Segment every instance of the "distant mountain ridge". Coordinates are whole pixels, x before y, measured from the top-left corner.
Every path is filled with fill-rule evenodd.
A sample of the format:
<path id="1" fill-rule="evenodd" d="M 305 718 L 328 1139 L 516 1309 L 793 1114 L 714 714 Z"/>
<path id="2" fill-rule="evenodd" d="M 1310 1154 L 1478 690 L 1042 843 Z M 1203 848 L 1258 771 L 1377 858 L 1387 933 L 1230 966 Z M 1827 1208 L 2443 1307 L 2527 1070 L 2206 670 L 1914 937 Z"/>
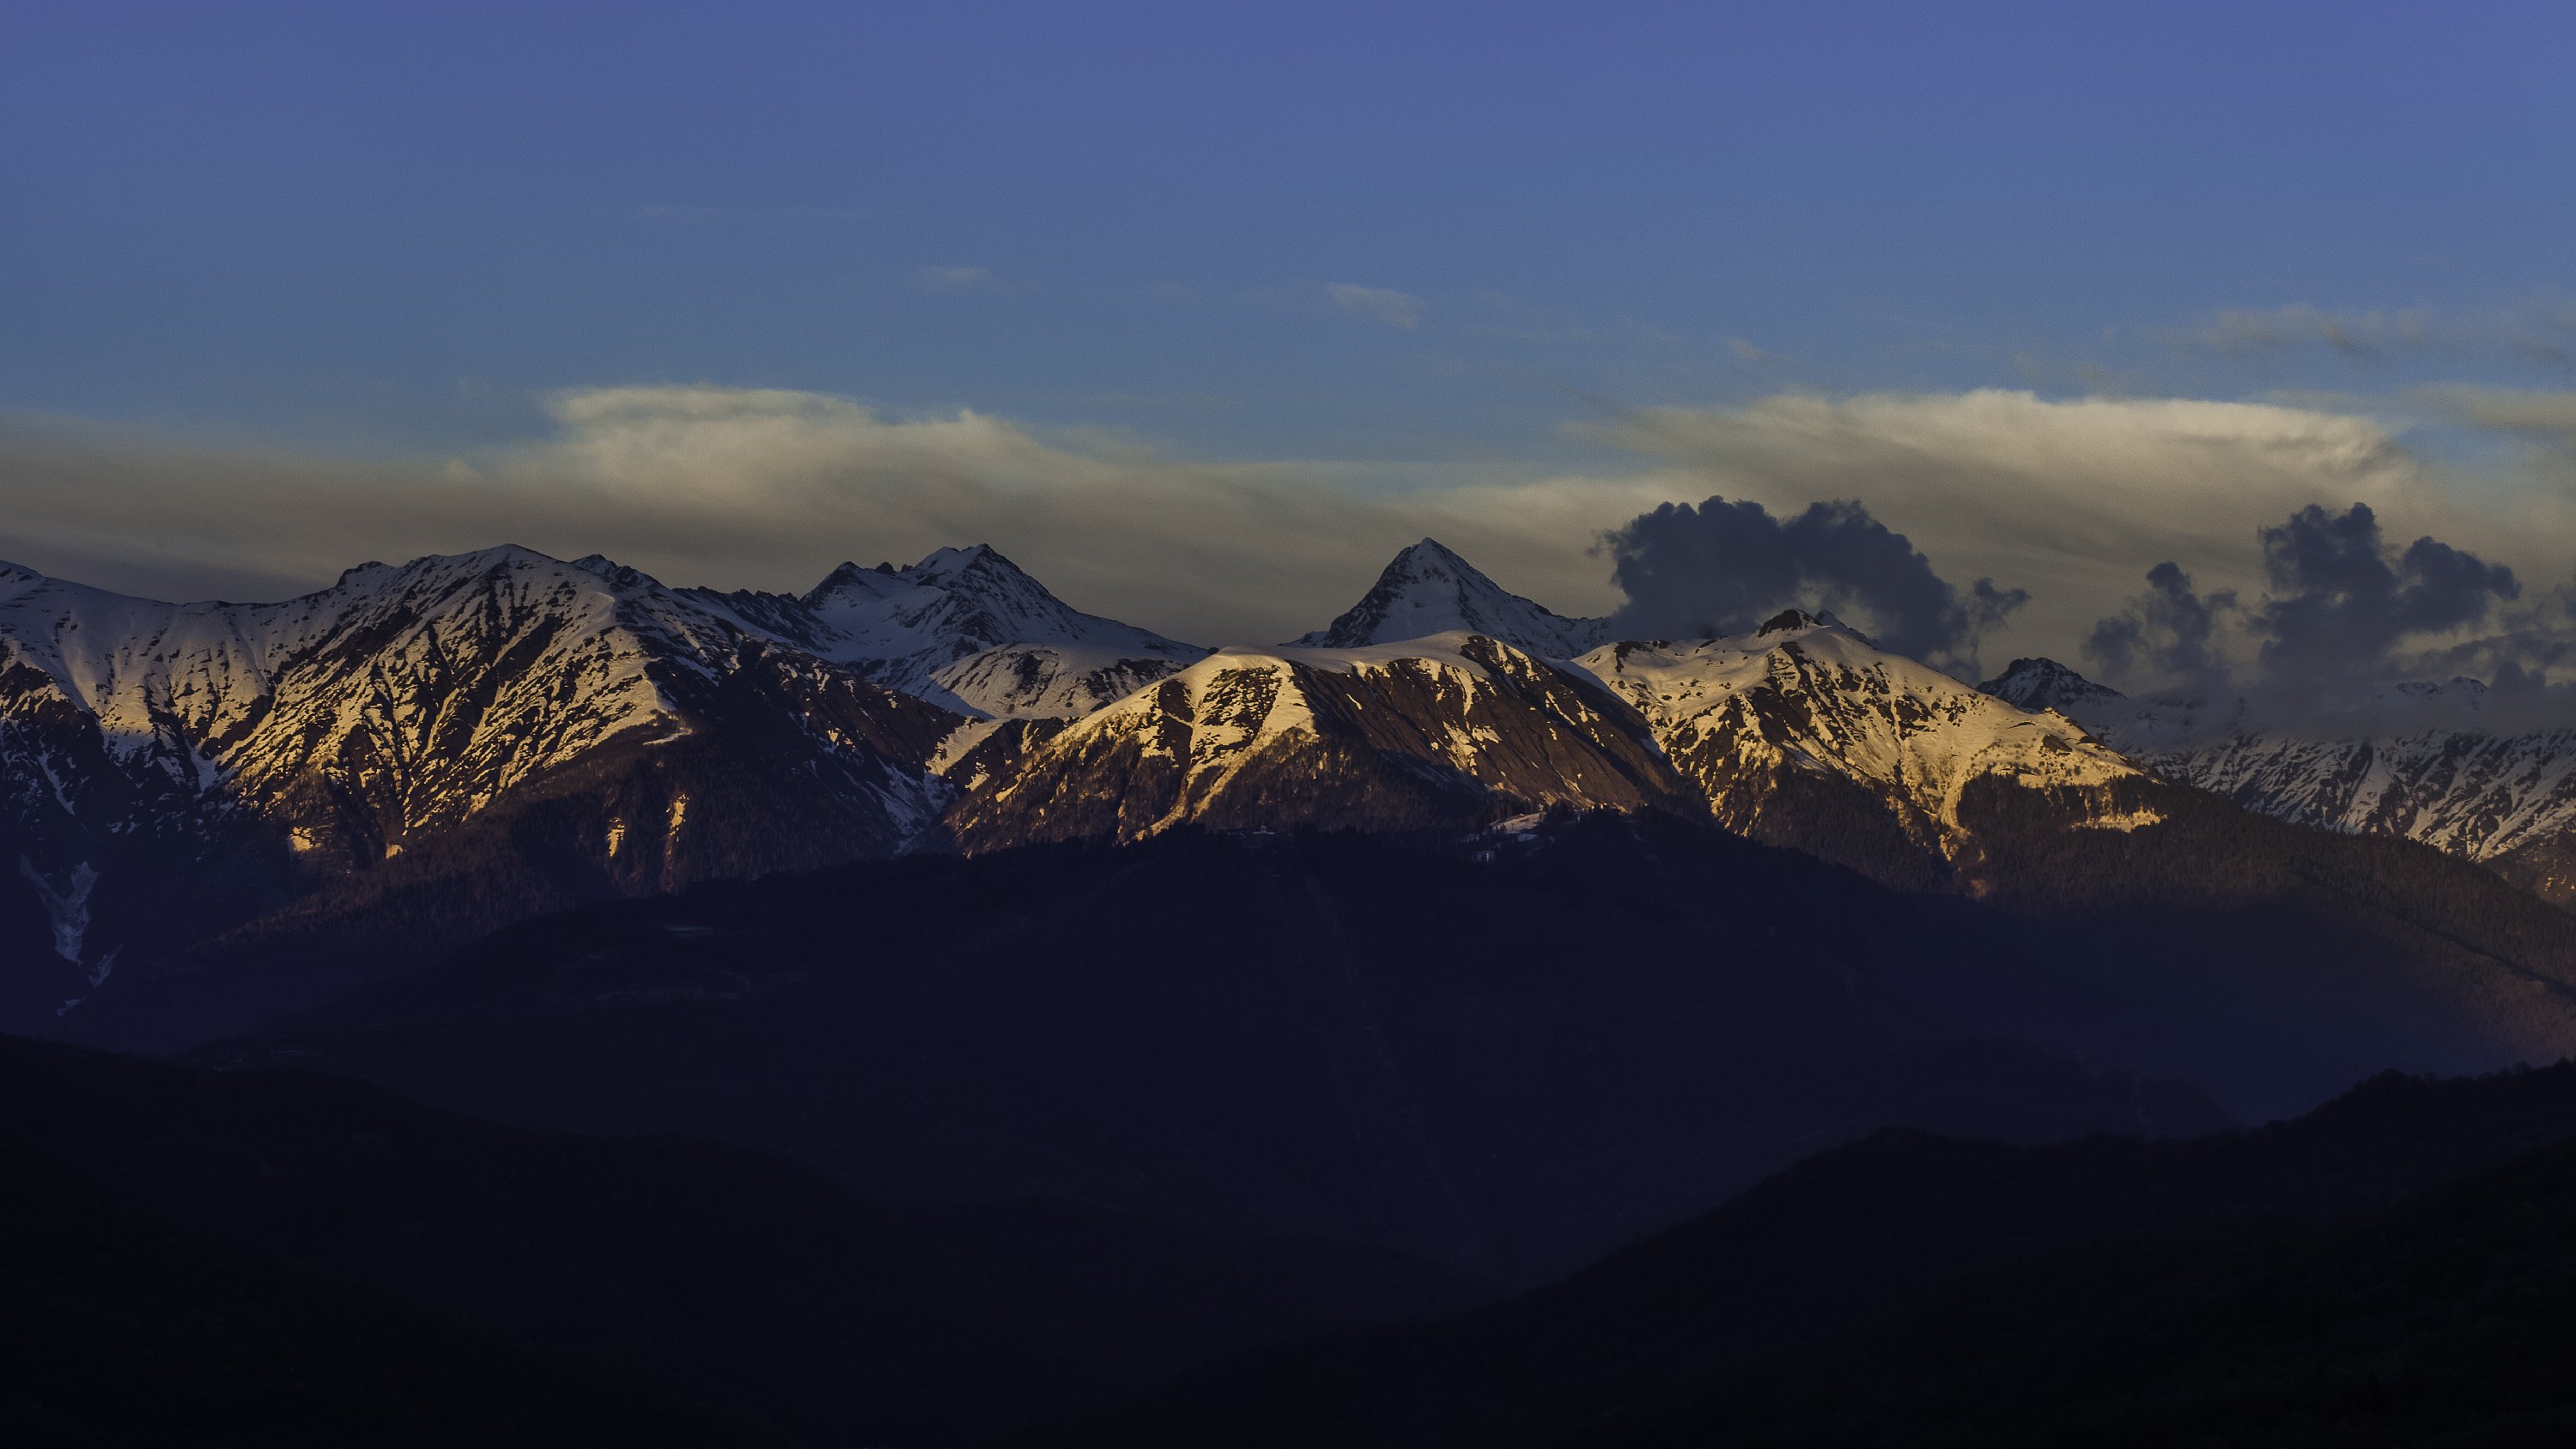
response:
<path id="1" fill-rule="evenodd" d="M 331 588 L 277 604 L 169 604 L 132 599 L 10 568 L 0 579 L 0 854 L 34 890 L 0 897 L 0 943 L 43 942 L 75 975 L 48 988 L 72 1005 L 125 961 L 279 908 L 348 875 L 412 869 L 405 854 L 544 800 L 589 799 L 581 864 L 608 889 L 662 889 L 703 875 L 894 850 L 937 817 L 946 789 L 920 767 L 956 717 L 829 662 L 785 647 L 722 601 L 674 590 L 600 558 L 570 563 L 507 547 L 350 570 Z M 25 976 L 6 985 L 29 1010 Z M 792 840 L 753 823 L 793 824 Z"/>
<path id="2" fill-rule="evenodd" d="M 900 851 L 932 831 L 957 791 L 934 770 L 943 743 L 976 715 L 1077 715 L 1204 652 L 1068 608 L 991 549 L 941 550 L 911 569 L 840 570 L 806 597 L 673 588 L 598 555 L 566 563 L 521 547 L 352 568 L 331 588 L 276 604 L 160 604 L 0 566 L 0 869 L 0 952 L 26 964 L 0 983 L 0 1017 L 23 1027 L 76 1008 L 116 970 L 316 898 L 392 890 L 438 917 L 414 945 L 579 900 Z"/>
<path id="3" fill-rule="evenodd" d="M 2070 863 L 2134 854 L 2127 871 L 2200 878 L 2188 859 L 2242 832 L 2176 792 L 2211 786 L 2275 813 L 2337 826 L 2331 811 L 2285 811 L 2196 755 L 2193 774 L 2098 720 L 2134 705 L 2049 661 L 2022 661 L 1982 693 L 1825 617 L 1790 610 L 1743 636 L 1597 644 L 1608 621 L 1568 619 L 1502 590 L 1451 551 L 1427 539 L 1400 552 L 1367 598 L 1313 638 L 1361 642 L 1208 650 L 1070 608 L 989 546 L 938 550 L 910 568 L 842 566 L 805 595 L 678 589 L 596 555 L 567 563 L 517 547 L 353 569 L 329 590 L 276 604 L 159 604 L 11 571 L 0 575 L 0 960 L 0 1021 L 27 1030 L 129 1012 L 145 972 L 170 1005 L 102 1040 L 171 1044 L 347 989 L 349 971 L 402 971 L 477 933 L 582 902 L 919 850 L 993 851 L 1052 841 L 1130 842 L 1174 829 L 1470 830 L 1546 808 L 1672 813 L 1816 855 L 1904 889 L 2094 901 Z M 2514 817 L 2502 848 L 2546 852 L 2557 815 Z M 2438 692 L 2400 694 L 2390 708 L 2458 712 L 2476 701 Z M 2370 879 L 2419 868 L 2373 858 Z M 2476 823 L 2475 791 L 2449 816 Z M 2285 860 L 2310 847 L 2266 836 Z"/>
<path id="4" fill-rule="evenodd" d="M 2277 818 L 2342 832 L 2410 838 L 2484 865 L 2559 904 L 2576 903 L 2576 728 L 2494 729 L 2484 720 L 2486 685 L 2474 679 L 2399 684 L 2386 690 L 2366 709 L 2282 725 L 2267 722 L 2234 697 L 2176 701 L 2128 699 L 2049 659 L 2023 659 L 1980 689 L 2026 707 L 2055 707 L 2108 745 L 2168 779 L 2216 794 Z"/>
<path id="5" fill-rule="evenodd" d="M 1696 812 L 1697 792 L 1668 766 L 1648 727 L 1581 673 L 1560 669 L 1485 635 L 1455 632 L 1395 645 L 1345 648 L 1227 649 L 1072 725 L 987 791 L 968 794 L 952 818 L 969 850 L 1045 840 L 1136 839 L 1187 824 L 1231 829 L 1318 824 L 1365 829 L 1472 828 L 1498 817 L 1554 806 Z"/>
<path id="6" fill-rule="evenodd" d="M 1807 849 L 1904 884 L 1938 885 L 1973 847 L 1973 829 L 1960 812 L 1969 787 L 1985 780 L 2044 795 L 2063 811 L 2068 826 L 2127 830 L 2157 822 L 2157 812 L 2113 787 L 2144 778 L 2142 772 L 2056 715 L 2003 704 L 1934 669 L 1883 651 L 1846 626 L 1791 609 L 1749 634 L 1671 644 L 1625 642 L 1593 651 L 1576 662 L 1649 719 L 1668 758 L 1700 786 L 1720 824 L 1756 838 Z M 1840 841 L 1825 838 L 1819 826 L 1839 819 L 1851 835 Z"/>
<path id="7" fill-rule="evenodd" d="M 841 565 L 798 601 L 804 617 L 765 599 L 762 615 L 825 658 L 851 664 L 875 681 L 973 715 L 1077 717 L 1204 656 L 1208 650 L 1068 607 L 992 547 L 938 549 L 911 567 Z"/>

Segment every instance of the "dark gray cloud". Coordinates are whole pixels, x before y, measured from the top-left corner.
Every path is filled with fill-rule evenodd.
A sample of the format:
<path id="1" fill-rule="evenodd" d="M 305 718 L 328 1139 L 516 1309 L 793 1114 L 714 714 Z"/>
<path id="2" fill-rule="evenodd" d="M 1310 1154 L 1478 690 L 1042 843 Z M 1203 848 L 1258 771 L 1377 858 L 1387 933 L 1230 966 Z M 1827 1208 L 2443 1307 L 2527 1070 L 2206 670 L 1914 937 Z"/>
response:
<path id="1" fill-rule="evenodd" d="M 1939 577 L 1907 537 L 1886 527 L 1855 501 L 1816 502 L 1794 515 L 1776 517 L 1758 502 L 1711 497 L 1702 504 L 1666 503 L 1604 536 L 1617 583 L 1630 600 L 1614 617 L 1614 630 L 1630 637 L 1692 637 L 1743 631 L 1782 607 L 1799 606 L 1855 615 L 1888 648 L 1946 667 L 1974 667 L 1977 637 L 2029 600 L 2025 590 L 2000 588 L 1982 577 L 1963 591 Z"/>
<path id="2" fill-rule="evenodd" d="M 2312 504 L 2259 535 L 2271 590 L 2251 622 L 2262 643 L 2259 657 L 2267 683 L 2294 688 L 2320 688 L 2386 677 L 2400 642 L 2410 636 L 2443 633 L 2481 622 L 2499 605 L 2519 597 L 2520 587 L 2509 567 L 2492 564 L 2425 535 L 2397 553 L 2384 543 L 2376 515 L 2360 502 L 2338 515 Z"/>
<path id="3" fill-rule="evenodd" d="M 2356 703 L 2378 685 L 2405 678 L 2439 678 L 2471 669 L 2511 689 L 2528 682 L 2528 673 L 2576 656 L 2567 627 L 2570 611 L 2554 598 L 2526 610 L 2510 610 L 2523 591 L 2513 571 L 2426 535 L 2398 550 L 2385 540 L 2376 513 L 2359 502 L 2338 513 L 2312 503 L 2257 533 L 2268 587 L 2258 602 L 2243 606 L 2234 591 L 2198 592 L 2191 576 L 2170 560 L 2149 571 L 2146 588 L 2118 614 L 2098 621 L 2083 650 L 2103 679 L 2126 688 L 2148 686 L 2206 691 L 2238 686 L 2290 702 L 2331 708 Z M 2248 645 L 2254 669 L 2237 679 Z"/>
<path id="4" fill-rule="evenodd" d="M 2148 589 L 2131 601 L 2121 614 L 2099 621 L 2083 646 L 2086 658 L 2105 680 L 2128 688 L 2149 681 L 2202 689 L 2225 684 L 2229 671 L 2218 644 L 2221 622 L 2238 610 L 2236 593 L 2224 589 L 2204 596 L 2197 592 L 2192 577 L 2170 560 L 2148 571 Z"/>

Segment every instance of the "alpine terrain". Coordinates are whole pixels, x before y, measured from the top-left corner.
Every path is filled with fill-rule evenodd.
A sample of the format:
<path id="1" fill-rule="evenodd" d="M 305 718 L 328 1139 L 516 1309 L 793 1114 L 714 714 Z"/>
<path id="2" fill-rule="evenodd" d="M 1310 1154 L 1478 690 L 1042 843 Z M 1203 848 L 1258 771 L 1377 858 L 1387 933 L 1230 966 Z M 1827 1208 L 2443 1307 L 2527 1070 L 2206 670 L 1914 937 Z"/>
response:
<path id="1" fill-rule="evenodd" d="M 1981 689 L 2025 707 L 2052 706 L 2080 722 L 2099 739 L 2165 778 L 2206 790 L 2278 818 L 2341 832 L 2404 837 L 2477 862 L 2559 904 L 2576 903 L 2576 728 L 2496 728 L 2487 717 L 2487 686 L 2472 678 L 2405 683 L 2382 691 L 2366 708 L 2286 725 L 2266 722 L 2241 699 L 2135 701 L 2047 659 L 2022 659 Z"/>
<path id="2" fill-rule="evenodd" d="M 804 597 L 673 588 L 597 556 L 570 563 L 507 547 L 350 570 L 332 588 L 277 604 L 159 604 L 0 567 L 0 860 L 15 888 L 0 891 L 1 1020 L 21 1028 L 77 1011 L 109 978 L 239 933 L 241 953 L 269 961 L 318 938 L 343 970 L 388 930 L 414 956 L 515 917 L 576 901 L 901 851 L 933 831 L 956 790 L 935 771 L 944 744 L 997 716 L 1075 714 L 1194 659 L 1201 650 L 1069 609 L 991 549 L 942 550 L 910 569 L 844 567 Z"/>

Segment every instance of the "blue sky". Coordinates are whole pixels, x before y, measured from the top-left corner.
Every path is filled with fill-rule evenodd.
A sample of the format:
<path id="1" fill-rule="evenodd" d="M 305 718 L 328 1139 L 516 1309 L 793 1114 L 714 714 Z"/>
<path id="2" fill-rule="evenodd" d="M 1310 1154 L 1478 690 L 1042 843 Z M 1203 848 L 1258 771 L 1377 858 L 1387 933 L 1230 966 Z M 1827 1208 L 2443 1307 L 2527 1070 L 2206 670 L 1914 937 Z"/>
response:
<path id="1" fill-rule="evenodd" d="M 19 431 L 114 427 L 166 444 L 399 466 L 561 442 L 568 391 L 700 384 L 851 399 L 889 420 L 991 416 L 1092 457 L 1125 447 L 1214 464 L 1313 462 L 1362 491 L 1671 466 L 1605 428 L 1638 407 L 1729 409 L 1788 394 L 2255 400 L 2371 417 L 2434 462 L 2507 455 L 2532 435 L 2465 427 L 2459 389 L 2564 393 L 2576 344 L 2576 7 L 2557 5 L 675 5 L 101 5 L 24 7 L 0 56 L 0 404 Z M 105 555 L 31 533 L 0 544 L 67 563 Z M 162 568 L 174 584 L 229 566 L 206 545 Z M 276 561 L 241 563 L 243 579 L 296 576 Z M 2456 476 L 2449 491 L 2529 485 Z"/>

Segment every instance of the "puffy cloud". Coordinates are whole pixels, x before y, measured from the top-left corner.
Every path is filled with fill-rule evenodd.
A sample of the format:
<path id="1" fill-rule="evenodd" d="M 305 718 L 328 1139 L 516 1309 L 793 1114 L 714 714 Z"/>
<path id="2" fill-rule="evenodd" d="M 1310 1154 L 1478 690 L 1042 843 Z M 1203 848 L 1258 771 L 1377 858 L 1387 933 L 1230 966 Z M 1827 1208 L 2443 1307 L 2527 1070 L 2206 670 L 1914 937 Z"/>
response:
<path id="1" fill-rule="evenodd" d="M 2259 534 L 2273 591 L 2253 618 L 2252 627 L 2262 640 L 2260 658 L 2267 682 L 2277 687 L 2326 690 L 2352 682 L 2386 677 L 2401 639 L 2445 633 L 2484 622 L 2497 604 L 2518 598 L 2521 589 L 2509 567 L 2494 565 L 2428 536 L 2418 538 L 2400 553 L 2383 543 L 2377 518 L 2365 504 L 2355 504 L 2339 515 L 2313 504 Z"/>
<path id="2" fill-rule="evenodd" d="M 1629 637 L 1684 637 L 1741 631 L 1789 604 L 1853 615 L 1889 648 L 1948 667 L 1974 670 L 1977 636 L 2027 600 L 2027 594 L 1980 578 L 1965 592 L 1940 579 L 1925 556 L 1854 501 L 1818 502 L 1789 517 L 1774 517 L 1761 503 L 1712 498 L 1697 506 L 1668 502 L 1607 535 L 1616 581 L 1630 600 L 1614 617 L 1614 627 Z"/>
<path id="3" fill-rule="evenodd" d="M 994 274 L 987 268 L 976 265 L 936 265 L 920 267 L 918 275 L 924 283 L 934 287 L 953 288 L 970 287 L 994 282 Z"/>
<path id="4" fill-rule="evenodd" d="M 2576 540 L 2576 515 L 2544 489 L 2460 486 L 2371 416 L 2282 404 L 2150 399 L 2047 400 L 2025 391 L 1984 390 L 1952 395 L 1873 394 L 1833 398 L 1790 392 L 1731 407 L 1641 409 L 1574 429 L 1581 437 L 1663 458 L 1662 498 L 1725 495 L 1789 514 L 1817 498 L 1857 498 L 1952 578 L 1994 577 L 2029 589 L 2033 603 L 2010 619 L 2014 651 L 2076 659 L 2096 620 L 2122 611 L 2144 564 L 2184 559 L 2207 588 L 2255 590 L 2265 578 L 2257 530 L 2319 499 L 2366 501 L 2390 526 L 2454 539 L 2490 557 L 2514 558 L 2547 540 Z"/>
<path id="5" fill-rule="evenodd" d="M 2084 655 L 2104 680 L 2126 688 L 2179 687 L 2197 695 L 2225 684 L 2230 670 L 2220 642 L 2220 625 L 2238 607 L 2235 593 L 2222 590 L 2205 597 L 2196 591 L 2193 579 L 2172 561 L 2158 564 L 2147 573 L 2148 588 L 2116 615 L 2099 621 L 2084 643 Z"/>
<path id="6" fill-rule="evenodd" d="M 2523 593 L 2513 571 L 2426 535 L 2399 549 L 2386 542 L 2374 511 L 2358 502 L 2338 513 L 2313 503 L 2256 532 L 2266 565 L 2266 589 L 2252 605 L 2242 605 L 2233 590 L 2200 594 L 2191 576 L 2170 560 L 2147 572 L 2148 589 L 2096 624 L 2084 647 L 2087 658 L 2106 680 L 2126 688 L 2210 694 L 2230 687 L 2268 697 L 2273 707 L 2336 709 L 2358 705 L 2390 681 L 2472 672 L 2513 685 L 2543 685 L 2546 668 L 2576 654 L 2563 595 L 2521 612 L 2509 608 Z"/>
<path id="7" fill-rule="evenodd" d="M 1324 293 L 1336 306 L 1400 329 L 1410 330 L 1420 326 L 1425 305 L 1421 298 L 1399 291 L 1347 283 L 1331 283 L 1324 286 Z"/>

